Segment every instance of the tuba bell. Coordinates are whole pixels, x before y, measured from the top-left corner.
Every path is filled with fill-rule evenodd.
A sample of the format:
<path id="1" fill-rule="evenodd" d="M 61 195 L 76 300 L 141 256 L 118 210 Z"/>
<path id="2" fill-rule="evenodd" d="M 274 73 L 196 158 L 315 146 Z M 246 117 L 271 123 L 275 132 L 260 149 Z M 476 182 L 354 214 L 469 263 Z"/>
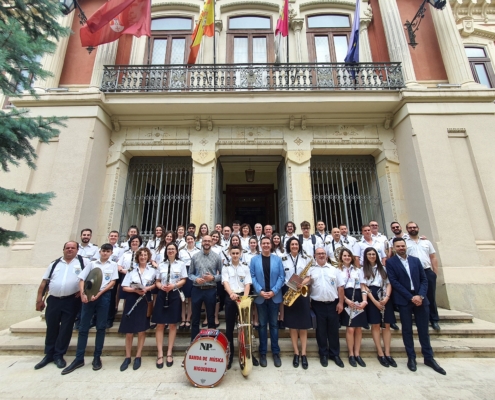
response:
<path id="1" fill-rule="evenodd" d="M 239 362 L 242 375 L 246 378 L 251 371 L 253 366 L 252 343 L 251 307 L 253 300 L 253 296 L 242 296 L 237 302 L 239 313 L 239 322 L 237 327 L 238 333 Z"/>

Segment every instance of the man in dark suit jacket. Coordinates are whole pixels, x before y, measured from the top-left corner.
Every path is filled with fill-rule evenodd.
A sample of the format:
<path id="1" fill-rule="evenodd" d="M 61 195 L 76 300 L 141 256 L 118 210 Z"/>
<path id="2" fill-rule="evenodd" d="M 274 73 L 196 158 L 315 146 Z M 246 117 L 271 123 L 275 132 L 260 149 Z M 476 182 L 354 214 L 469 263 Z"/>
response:
<path id="1" fill-rule="evenodd" d="M 263 368 L 267 366 L 266 354 L 267 352 L 267 325 L 269 325 L 270 333 L 271 348 L 275 367 L 281 367 L 280 348 L 278 344 L 278 314 L 279 306 L 282 301 L 282 294 L 281 290 L 284 283 L 285 275 L 283 266 L 280 258 L 270 252 L 271 248 L 271 240 L 267 237 L 263 237 L 261 240 L 262 253 L 252 258 L 250 265 L 250 270 L 252 278 L 252 284 L 255 292 L 258 296 L 255 300 L 260 324 L 259 331 L 259 342 L 260 364 Z"/>
<path id="2" fill-rule="evenodd" d="M 412 256 L 407 256 L 406 244 L 403 238 L 393 238 L 393 245 L 396 255 L 387 260 L 386 267 L 388 278 L 392 286 L 393 292 L 394 304 L 399 307 L 400 318 L 402 325 L 402 336 L 408 358 L 407 366 L 413 372 L 417 370 L 412 327 L 412 315 L 414 315 L 425 365 L 429 366 L 437 372 L 446 375 L 445 370 L 441 368 L 435 360 L 429 337 L 428 328 L 429 315 L 428 300 L 426 296 L 428 288 L 428 282 L 420 260 Z"/>

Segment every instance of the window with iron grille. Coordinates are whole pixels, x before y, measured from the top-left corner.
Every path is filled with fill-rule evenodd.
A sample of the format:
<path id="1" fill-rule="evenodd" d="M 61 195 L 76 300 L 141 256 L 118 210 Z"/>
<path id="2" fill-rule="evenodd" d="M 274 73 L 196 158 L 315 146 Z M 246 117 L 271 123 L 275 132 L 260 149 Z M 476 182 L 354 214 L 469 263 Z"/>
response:
<path id="1" fill-rule="evenodd" d="M 372 220 L 378 221 L 382 232 L 386 230 L 374 158 L 370 156 L 316 156 L 311 158 L 311 172 L 312 194 L 315 220 L 323 220 L 326 224 L 328 230 L 341 224 L 346 224 L 351 235 L 356 236 L 361 236 L 361 226 Z"/>
<path id="2" fill-rule="evenodd" d="M 140 228 L 142 236 L 146 238 L 153 235 L 154 227 L 161 224 L 165 226 L 166 230 L 176 230 L 177 226 L 189 223 L 191 203 L 192 171 L 192 159 L 188 157 L 133 157 L 130 162 L 125 192 L 125 200 L 123 208 L 120 231 L 126 233 L 128 226 L 135 224 Z"/>

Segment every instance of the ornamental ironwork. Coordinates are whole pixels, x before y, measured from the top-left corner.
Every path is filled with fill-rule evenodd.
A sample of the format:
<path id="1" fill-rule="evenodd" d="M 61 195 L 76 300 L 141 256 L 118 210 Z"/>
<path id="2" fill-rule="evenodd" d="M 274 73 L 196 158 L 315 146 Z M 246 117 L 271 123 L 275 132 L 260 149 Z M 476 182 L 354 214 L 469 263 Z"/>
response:
<path id="1" fill-rule="evenodd" d="M 208 64 L 198 65 L 108 65 L 104 67 L 101 91 L 107 93 L 131 92 L 218 91 L 244 91 L 305 90 L 398 90 L 405 87 L 404 80 L 400 63 L 361 63 L 357 64 L 333 63 L 292 63 L 288 64 L 220 64 L 212 65 Z"/>

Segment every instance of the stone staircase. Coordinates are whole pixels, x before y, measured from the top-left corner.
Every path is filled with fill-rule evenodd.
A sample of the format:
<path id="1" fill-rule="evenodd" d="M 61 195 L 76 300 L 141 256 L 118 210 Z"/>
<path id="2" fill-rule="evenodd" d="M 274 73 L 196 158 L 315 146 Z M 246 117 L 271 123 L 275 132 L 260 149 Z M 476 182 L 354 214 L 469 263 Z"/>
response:
<path id="1" fill-rule="evenodd" d="M 489 322 L 475 318 L 469 314 L 452 310 L 439 309 L 441 332 L 436 332 L 430 328 L 431 343 L 436 357 L 495 357 L 495 323 Z M 7 355 L 43 355 L 44 346 L 45 322 L 41 316 L 30 319 L 13 325 L 8 329 L 0 331 L 0 354 Z M 107 330 L 103 355 L 124 356 L 124 336 L 118 333 L 119 322 L 122 314 L 120 309 L 114 326 Z M 362 357 L 376 357 L 376 352 L 370 330 L 363 330 L 363 337 L 361 353 Z M 190 332 L 178 330 L 174 351 L 175 356 L 183 355 L 190 342 Z M 400 331 L 392 331 L 392 347 L 391 352 L 394 357 L 406 357 Z M 156 356 L 155 330 L 148 330 L 143 353 L 144 356 Z M 291 355 L 293 352 L 288 329 L 279 331 L 281 352 L 285 355 Z M 314 329 L 308 331 L 308 355 L 317 356 L 317 349 Z M 341 343 L 341 358 L 347 357 L 347 349 L 345 341 L 345 329 L 343 326 L 339 331 Z M 90 337 L 86 354 L 91 355 L 94 348 L 94 342 L 95 328 L 90 330 Z M 77 332 L 75 331 L 68 351 L 68 355 L 74 355 L 77 342 Z M 225 329 L 224 315 L 220 312 L 220 331 Z M 421 353 L 416 333 L 415 341 L 419 358 Z M 166 330 L 164 344 L 168 343 Z"/>

